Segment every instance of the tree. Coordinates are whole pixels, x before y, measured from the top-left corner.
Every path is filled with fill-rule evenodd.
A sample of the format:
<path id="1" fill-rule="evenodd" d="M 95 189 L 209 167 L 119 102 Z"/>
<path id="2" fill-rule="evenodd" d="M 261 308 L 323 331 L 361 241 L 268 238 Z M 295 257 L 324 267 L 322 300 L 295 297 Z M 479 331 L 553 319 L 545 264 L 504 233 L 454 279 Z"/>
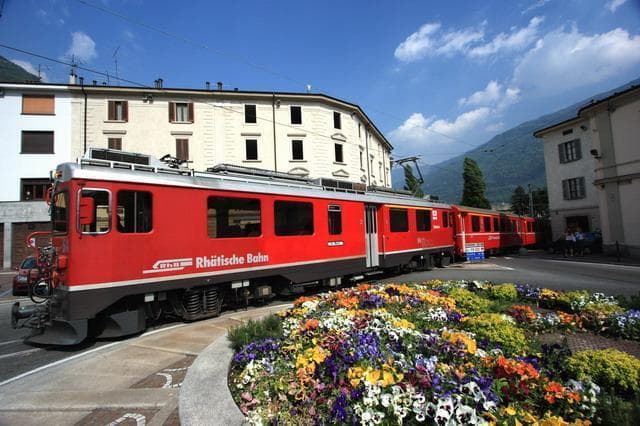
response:
<path id="1" fill-rule="evenodd" d="M 482 172 L 476 162 L 472 158 L 465 157 L 463 165 L 463 176 L 464 184 L 461 205 L 470 207 L 483 208 L 487 209 L 491 208 L 490 204 L 484 194 L 485 190 L 485 184 Z"/>
<path id="2" fill-rule="evenodd" d="M 511 197 L 511 211 L 516 214 L 521 215 L 527 215 L 525 214 L 533 215 L 529 211 L 529 197 L 525 190 L 522 186 L 518 185 L 515 189 Z"/>
<path id="3" fill-rule="evenodd" d="M 405 180 L 405 184 L 404 189 L 410 191 L 412 195 L 418 198 L 424 198 L 424 193 L 421 187 L 419 180 L 414 175 L 410 165 L 403 165 Z"/>

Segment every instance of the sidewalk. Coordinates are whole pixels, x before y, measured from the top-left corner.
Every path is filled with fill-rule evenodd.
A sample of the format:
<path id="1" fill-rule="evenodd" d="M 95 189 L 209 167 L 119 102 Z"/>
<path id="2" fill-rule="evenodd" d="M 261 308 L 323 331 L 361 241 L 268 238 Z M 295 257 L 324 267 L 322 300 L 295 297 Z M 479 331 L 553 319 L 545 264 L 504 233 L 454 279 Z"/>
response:
<path id="1" fill-rule="evenodd" d="M 242 424 L 244 418 L 231 398 L 227 385 L 227 373 L 232 353 L 225 335 L 229 329 L 250 319 L 258 318 L 284 309 L 288 304 L 239 312 L 228 312 L 217 318 L 189 324 L 182 324 L 107 345 L 38 370 L 30 374 L 0 383 L 0 425 L 78 424 L 82 425 L 117 424 L 128 420 L 147 425 L 197 425 Z"/>
<path id="2" fill-rule="evenodd" d="M 535 257 L 553 260 L 577 262 L 597 263 L 602 264 L 619 265 L 640 267 L 640 259 L 628 257 L 621 257 L 619 262 L 615 256 L 609 256 L 599 253 L 570 256 L 566 257 L 561 253 L 556 253 L 552 254 L 542 250 L 529 250 L 525 255 L 515 255 L 522 257 Z"/>

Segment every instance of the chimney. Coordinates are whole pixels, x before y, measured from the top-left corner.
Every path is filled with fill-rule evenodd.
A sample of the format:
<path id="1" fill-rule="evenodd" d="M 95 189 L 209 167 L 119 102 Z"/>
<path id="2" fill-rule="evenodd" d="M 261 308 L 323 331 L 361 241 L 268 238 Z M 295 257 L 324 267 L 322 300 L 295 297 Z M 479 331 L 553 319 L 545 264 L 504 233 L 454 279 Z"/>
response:
<path id="1" fill-rule="evenodd" d="M 93 80 L 93 82 L 92 80 L 93 86 L 97 86 L 97 80 Z"/>
<path id="2" fill-rule="evenodd" d="M 157 88 L 163 88 L 163 79 L 161 78 L 160 77 L 157 81 Z"/>
<path id="3" fill-rule="evenodd" d="M 211 82 L 207 81 L 205 83 L 206 90 L 210 90 L 210 83 Z"/>
<path id="4" fill-rule="evenodd" d="M 79 83 L 82 87 L 84 84 L 84 77 L 79 77 Z"/>
<path id="5" fill-rule="evenodd" d="M 220 81 L 218 81 L 217 84 L 217 90 L 221 91 L 223 87 L 223 83 Z"/>
<path id="6" fill-rule="evenodd" d="M 77 76 L 75 72 L 74 68 L 72 68 L 69 75 L 69 85 L 73 85 L 77 84 Z"/>

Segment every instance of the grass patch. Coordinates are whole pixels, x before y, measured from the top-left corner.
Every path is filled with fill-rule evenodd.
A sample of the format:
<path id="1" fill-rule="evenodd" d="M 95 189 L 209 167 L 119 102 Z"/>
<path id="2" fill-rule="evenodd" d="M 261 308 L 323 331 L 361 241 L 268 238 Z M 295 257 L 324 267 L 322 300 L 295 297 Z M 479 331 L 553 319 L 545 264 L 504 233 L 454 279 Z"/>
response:
<path id="1" fill-rule="evenodd" d="M 279 339 L 283 337 L 282 319 L 275 315 L 271 315 L 259 320 L 250 320 L 246 323 L 233 328 L 229 330 L 228 337 L 231 348 L 237 351 L 244 346 L 255 341 L 267 338 Z"/>

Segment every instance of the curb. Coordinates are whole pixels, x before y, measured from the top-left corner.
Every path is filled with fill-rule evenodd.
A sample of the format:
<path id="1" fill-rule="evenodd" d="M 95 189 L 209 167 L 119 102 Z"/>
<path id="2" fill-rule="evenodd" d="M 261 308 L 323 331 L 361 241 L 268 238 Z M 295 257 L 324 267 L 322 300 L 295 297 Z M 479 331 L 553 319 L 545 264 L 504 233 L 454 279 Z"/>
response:
<path id="1" fill-rule="evenodd" d="M 229 346 L 226 333 L 219 337 L 203 351 L 199 355 L 189 369 L 182 385 L 179 398 L 179 410 L 180 424 L 185 426 L 194 425 L 241 425 L 246 423 L 246 418 L 241 412 L 232 398 L 227 383 L 227 379 L 230 361 L 233 355 L 233 351 Z"/>

